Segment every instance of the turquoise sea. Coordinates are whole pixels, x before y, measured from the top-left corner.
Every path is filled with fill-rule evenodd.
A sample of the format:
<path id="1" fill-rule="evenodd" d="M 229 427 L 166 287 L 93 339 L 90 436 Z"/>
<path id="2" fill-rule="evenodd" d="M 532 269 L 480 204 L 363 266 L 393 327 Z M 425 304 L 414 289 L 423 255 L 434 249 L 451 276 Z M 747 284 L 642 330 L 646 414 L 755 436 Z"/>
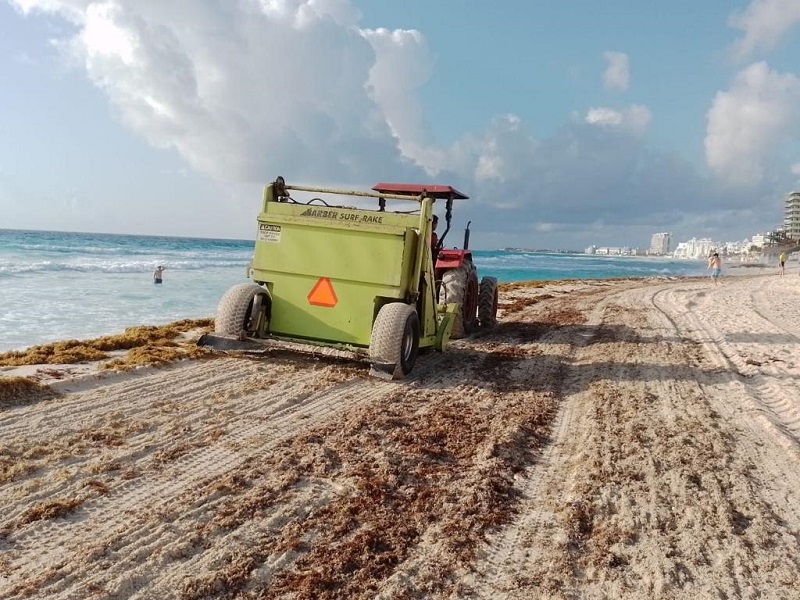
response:
<path id="1" fill-rule="evenodd" d="M 10 230 L 0 229 L 0 352 L 58 340 L 91 338 L 120 332 L 126 327 L 137 325 L 159 325 L 186 318 L 201 318 L 214 316 L 219 298 L 232 285 L 246 281 L 246 267 L 252 255 L 254 241 Z M 503 282 L 535 280 L 588 279 L 667 276 L 704 276 L 706 263 L 658 258 L 606 257 L 570 254 L 511 251 L 473 251 L 480 276 L 491 275 Z M 152 272 L 159 263 L 166 268 L 162 285 L 153 285 Z"/>

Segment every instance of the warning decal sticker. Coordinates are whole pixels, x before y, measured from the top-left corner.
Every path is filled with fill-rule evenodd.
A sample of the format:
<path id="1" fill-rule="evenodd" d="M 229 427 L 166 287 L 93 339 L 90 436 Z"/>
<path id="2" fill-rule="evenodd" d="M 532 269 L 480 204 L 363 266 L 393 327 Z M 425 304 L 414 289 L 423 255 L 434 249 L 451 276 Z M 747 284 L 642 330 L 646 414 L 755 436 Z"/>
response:
<path id="1" fill-rule="evenodd" d="M 272 243 L 280 243 L 281 239 L 281 226 L 263 223 L 259 223 L 259 229 L 257 237 L 257 241 Z"/>

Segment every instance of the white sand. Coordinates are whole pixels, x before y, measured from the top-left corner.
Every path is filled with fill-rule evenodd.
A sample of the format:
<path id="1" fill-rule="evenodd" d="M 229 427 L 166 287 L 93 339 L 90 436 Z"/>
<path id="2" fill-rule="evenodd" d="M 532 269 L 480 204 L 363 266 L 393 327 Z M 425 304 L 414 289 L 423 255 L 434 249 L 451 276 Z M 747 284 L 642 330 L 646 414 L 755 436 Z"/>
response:
<path id="1" fill-rule="evenodd" d="M 90 366 L 74 366 L 76 379 L 59 380 L 60 395 L 0 410 L 0 598 L 167 598 L 254 597 L 277 598 L 798 598 L 800 576 L 800 278 L 795 271 L 780 279 L 772 270 L 756 270 L 712 286 L 708 280 L 565 283 L 504 291 L 500 326 L 454 344 L 449 352 L 421 357 L 411 377 L 399 383 L 370 379 L 364 366 L 281 354 L 259 359 L 221 357 L 97 379 Z M 24 370 L 45 383 L 59 379 L 49 366 Z"/>

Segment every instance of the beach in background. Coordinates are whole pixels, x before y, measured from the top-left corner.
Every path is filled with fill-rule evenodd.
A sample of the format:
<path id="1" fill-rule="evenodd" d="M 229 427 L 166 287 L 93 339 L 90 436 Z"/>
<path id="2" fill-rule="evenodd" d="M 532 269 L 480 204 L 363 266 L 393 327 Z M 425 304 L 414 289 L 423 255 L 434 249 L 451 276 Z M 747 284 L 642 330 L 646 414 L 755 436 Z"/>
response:
<path id="1" fill-rule="evenodd" d="M 0 352 L 66 339 L 83 339 L 118 333 L 130 326 L 166 324 L 177 320 L 213 317 L 220 298 L 230 286 L 247 281 L 246 268 L 253 252 L 253 241 L 120 235 L 0 230 Z M 639 277 L 706 276 L 705 262 L 672 260 L 668 258 L 616 257 L 510 251 L 474 251 L 474 258 L 481 276 L 495 276 L 501 282 Z M 152 274 L 158 264 L 166 267 L 163 286 L 153 285 Z"/>

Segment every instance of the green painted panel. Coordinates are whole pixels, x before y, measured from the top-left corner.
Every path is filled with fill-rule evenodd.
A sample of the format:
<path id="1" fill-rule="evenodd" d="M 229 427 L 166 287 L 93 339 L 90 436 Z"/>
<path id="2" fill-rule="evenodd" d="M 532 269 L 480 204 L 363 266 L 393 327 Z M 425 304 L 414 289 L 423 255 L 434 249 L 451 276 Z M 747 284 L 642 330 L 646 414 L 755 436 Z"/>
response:
<path id="1" fill-rule="evenodd" d="M 391 293 L 394 289 L 374 285 L 344 280 L 332 279 L 331 284 L 337 300 L 333 307 L 311 305 L 308 298 L 318 281 L 319 277 L 290 274 L 273 274 L 274 282 L 270 287 L 273 300 L 270 332 L 275 335 L 365 346 L 369 345 L 375 308 L 374 299 Z"/>
<path id="2" fill-rule="evenodd" d="M 404 268 L 403 262 L 409 258 L 405 250 L 409 236 L 416 240 L 416 235 L 405 230 L 385 233 L 358 230 L 342 229 L 337 230 L 299 223 L 284 223 L 273 219 L 271 223 L 260 223 L 261 229 L 255 246 L 254 265 L 273 272 L 317 276 L 365 282 L 400 287 L 402 283 Z M 408 245 L 413 251 L 413 243 Z"/>
<path id="3" fill-rule="evenodd" d="M 266 211 L 260 215 L 253 262 L 253 277 L 255 281 L 269 283 L 273 301 L 270 332 L 275 335 L 365 346 L 369 345 L 376 298 L 406 299 L 415 287 L 411 285 L 418 237 L 419 216 L 352 209 L 340 209 L 269 202 Z M 321 278 L 329 279 L 336 295 L 335 307 L 313 306 L 307 297 Z"/>
<path id="4" fill-rule="evenodd" d="M 411 214 L 341 207 L 327 207 L 316 204 L 312 205 L 287 203 L 267 202 L 259 218 L 261 220 L 271 217 L 283 217 L 306 223 L 316 222 L 321 226 L 335 228 L 358 228 L 364 230 L 385 231 L 385 227 L 416 227 L 419 223 L 419 214 Z"/>

